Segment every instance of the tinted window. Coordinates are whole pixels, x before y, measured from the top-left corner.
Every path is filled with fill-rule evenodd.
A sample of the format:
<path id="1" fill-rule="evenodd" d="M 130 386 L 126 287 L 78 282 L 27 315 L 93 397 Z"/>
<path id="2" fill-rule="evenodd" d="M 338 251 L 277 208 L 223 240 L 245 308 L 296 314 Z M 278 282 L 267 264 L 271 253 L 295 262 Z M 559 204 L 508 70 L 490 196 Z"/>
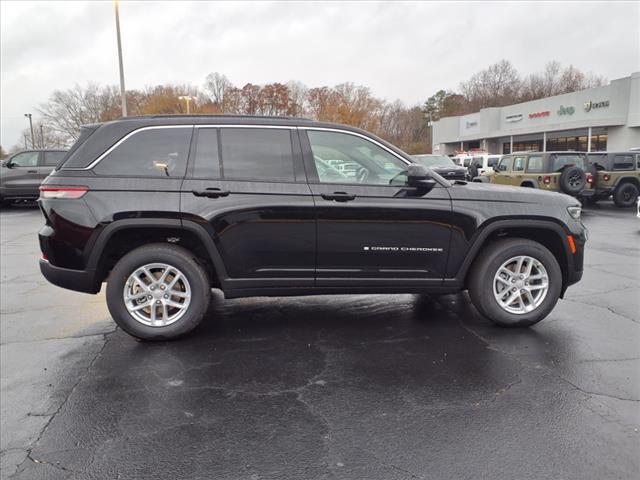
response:
<path id="1" fill-rule="evenodd" d="M 528 158 L 527 171 L 530 172 L 542 172 L 543 170 L 543 158 L 540 156 L 532 156 Z"/>
<path id="2" fill-rule="evenodd" d="M 143 130 L 136 132 L 119 145 L 96 165 L 94 171 L 98 174 L 120 176 L 146 176 L 169 177 L 180 177 L 184 176 L 192 128 L 166 128 Z"/>
<path id="3" fill-rule="evenodd" d="M 523 171 L 524 169 L 524 163 L 525 157 L 515 157 L 514 162 L 513 170 L 516 171 Z"/>
<path id="4" fill-rule="evenodd" d="M 633 155 L 629 154 L 629 155 L 614 155 L 613 168 L 615 170 L 632 170 L 634 167 L 634 160 Z"/>
<path id="5" fill-rule="evenodd" d="M 286 129 L 232 128 L 223 128 L 221 132 L 221 137 L 223 168 L 223 174 L 225 179 L 250 180 L 285 181 L 294 181 L 294 166 L 290 131 Z"/>
<path id="6" fill-rule="evenodd" d="M 401 175 L 408 165 L 384 149 L 368 140 L 358 136 L 341 133 L 309 130 L 307 134 L 310 142 L 319 179 L 323 183 L 349 183 L 387 185 L 393 184 L 398 185 L 398 179 L 402 179 L 401 184 L 406 184 L 406 178 Z"/>
<path id="7" fill-rule="evenodd" d="M 219 157 L 218 140 L 218 129 L 207 128 L 197 129 L 197 139 L 195 157 L 195 162 L 193 172 L 193 177 L 200 178 L 220 178 L 221 174 Z"/>
<path id="8" fill-rule="evenodd" d="M 12 166 L 21 167 L 36 167 L 38 163 L 39 152 L 23 152 L 12 157 L 11 162 Z"/>
<path id="9" fill-rule="evenodd" d="M 488 162 L 488 166 L 491 167 L 497 165 L 500 159 L 500 157 L 489 157 Z"/>
<path id="10" fill-rule="evenodd" d="M 56 166 L 62 159 L 66 154 L 66 152 L 62 151 L 60 152 L 44 152 L 44 165 L 47 166 Z"/>

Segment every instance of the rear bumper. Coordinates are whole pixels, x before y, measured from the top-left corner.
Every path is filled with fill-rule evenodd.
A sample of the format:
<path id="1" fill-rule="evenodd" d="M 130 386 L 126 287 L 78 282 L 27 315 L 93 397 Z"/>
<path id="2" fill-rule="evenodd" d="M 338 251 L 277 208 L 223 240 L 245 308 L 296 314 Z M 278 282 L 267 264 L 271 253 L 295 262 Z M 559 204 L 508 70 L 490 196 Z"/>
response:
<path id="1" fill-rule="evenodd" d="M 596 191 L 593 189 L 583 189 L 578 195 L 578 197 L 585 198 L 592 198 L 596 196 Z"/>
<path id="2" fill-rule="evenodd" d="M 95 270 L 76 270 L 53 266 L 46 259 L 40 259 L 39 263 L 41 272 L 46 279 L 51 283 L 57 286 L 71 290 L 87 293 L 95 294 L 100 291 L 101 283 L 97 279 Z"/>

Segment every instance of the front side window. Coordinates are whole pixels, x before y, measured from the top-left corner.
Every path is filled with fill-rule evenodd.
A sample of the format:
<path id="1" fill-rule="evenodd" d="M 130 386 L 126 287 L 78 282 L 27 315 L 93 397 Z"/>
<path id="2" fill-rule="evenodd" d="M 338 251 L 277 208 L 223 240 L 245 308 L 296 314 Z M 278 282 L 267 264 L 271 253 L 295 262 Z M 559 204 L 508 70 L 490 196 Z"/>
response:
<path id="1" fill-rule="evenodd" d="M 629 154 L 629 155 L 614 155 L 613 168 L 615 170 L 632 170 L 634 167 L 634 160 L 633 155 Z"/>
<path id="2" fill-rule="evenodd" d="M 533 172 L 535 173 L 544 171 L 543 170 L 543 158 L 540 156 L 531 156 L 528 160 L 527 167 L 527 171 L 529 172 Z"/>
<path id="3" fill-rule="evenodd" d="M 514 171 L 523 171 L 524 169 L 524 162 L 525 158 L 523 157 L 515 157 L 514 162 L 514 168 L 513 166 Z"/>
<path id="4" fill-rule="evenodd" d="M 488 160 L 488 167 L 493 167 L 499 163 L 500 157 L 489 157 Z"/>
<path id="5" fill-rule="evenodd" d="M 504 172 L 507 171 L 511 170 L 511 166 L 513 161 L 513 157 L 503 157 L 500 161 L 498 165 L 498 171 Z"/>
<path id="6" fill-rule="evenodd" d="M 126 139 L 97 164 L 94 170 L 96 174 L 112 176 L 143 176 L 166 177 L 180 177 L 184 176 L 191 137 L 192 127 L 184 128 L 156 128 L 138 131 Z"/>
<path id="7" fill-rule="evenodd" d="M 409 166 L 381 147 L 366 139 L 358 136 L 345 133 L 309 130 L 307 132 L 320 183 L 341 183 L 383 185 L 398 185 L 398 179 L 403 178 L 401 184 L 406 184 L 406 178 L 403 173 Z"/>
<path id="8" fill-rule="evenodd" d="M 24 152 L 19 154 L 18 154 L 11 158 L 11 166 L 18 167 L 36 167 L 38 164 L 38 160 L 39 152 Z"/>
<path id="9" fill-rule="evenodd" d="M 44 166 L 56 166 L 62 159 L 67 153 L 63 151 L 52 151 L 50 152 L 44 152 Z"/>
<path id="10" fill-rule="evenodd" d="M 236 180 L 255 180 L 289 182 L 294 182 L 294 162 L 290 129 L 242 128 L 222 128 L 221 133 L 221 142 L 223 175 L 225 179 Z"/>

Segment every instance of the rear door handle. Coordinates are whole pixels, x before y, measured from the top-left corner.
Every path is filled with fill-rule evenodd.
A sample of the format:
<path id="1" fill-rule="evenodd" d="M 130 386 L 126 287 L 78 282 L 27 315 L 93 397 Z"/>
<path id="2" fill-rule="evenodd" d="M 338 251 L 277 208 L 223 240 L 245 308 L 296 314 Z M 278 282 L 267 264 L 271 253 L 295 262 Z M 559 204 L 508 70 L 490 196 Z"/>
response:
<path id="1" fill-rule="evenodd" d="M 351 201 L 355 199 L 356 195 L 349 194 L 345 192 L 334 192 L 330 194 L 325 193 L 321 194 L 321 197 L 326 200 L 332 201 L 343 202 Z"/>
<path id="2" fill-rule="evenodd" d="M 192 190 L 192 194 L 199 197 L 217 198 L 221 197 L 225 197 L 230 194 L 230 190 L 223 190 L 219 188 L 209 187 L 211 188 Z"/>
<path id="3" fill-rule="evenodd" d="M 28 170 L 27 173 L 38 173 L 37 170 Z"/>

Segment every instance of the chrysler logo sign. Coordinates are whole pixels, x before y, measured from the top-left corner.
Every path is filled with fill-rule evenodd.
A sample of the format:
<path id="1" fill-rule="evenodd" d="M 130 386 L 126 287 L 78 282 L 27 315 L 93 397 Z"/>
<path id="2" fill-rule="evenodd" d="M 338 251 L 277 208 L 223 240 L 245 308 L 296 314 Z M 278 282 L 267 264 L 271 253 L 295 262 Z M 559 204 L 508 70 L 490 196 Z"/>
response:
<path id="1" fill-rule="evenodd" d="M 514 115 L 509 115 L 505 117 L 505 121 L 508 122 L 513 123 L 521 121 L 523 119 L 523 115 L 521 114 L 512 114 Z"/>
<path id="2" fill-rule="evenodd" d="M 593 109 L 608 107 L 610 103 L 609 100 L 605 100 L 607 101 L 595 102 L 589 101 L 584 103 L 584 108 L 587 113 Z"/>

